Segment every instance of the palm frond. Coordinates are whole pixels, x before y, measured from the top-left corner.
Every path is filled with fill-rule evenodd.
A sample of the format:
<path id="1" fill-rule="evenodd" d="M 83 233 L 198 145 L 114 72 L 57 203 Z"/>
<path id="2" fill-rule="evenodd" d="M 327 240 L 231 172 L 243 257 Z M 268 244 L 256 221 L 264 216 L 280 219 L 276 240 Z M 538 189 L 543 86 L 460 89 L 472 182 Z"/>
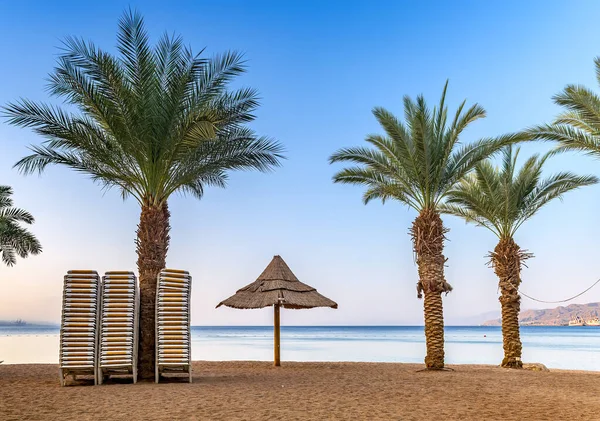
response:
<path id="1" fill-rule="evenodd" d="M 538 183 L 524 201 L 522 208 L 522 213 L 518 224 L 515 229 L 538 212 L 541 208 L 554 199 L 561 199 L 564 194 L 570 191 L 586 186 L 592 185 L 600 182 L 597 177 L 589 175 L 585 176 L 581 176 L 568 172 L 560 172 Z"/>
<path id="2" fill-rule="evenodd" d="M 11 222 L 22 222 L 28 224 L 33 224 L 35 220 L 33 216 L 28 212 L 22 209 L 5 207 L 0 206 L 0 220 Z"/>
<path id="3" fill-rule="evenodd" d="M 12 201 L 10 197 L 12 194 L 12 189 L 7 186 L 0 186 L 0 259 L 6 265 L 11 266 L 15 264 L 17 257 L 25 258 L 29 255 L 39 254 L 42 250 L 41 245 L 34 235 L 19 225 L 19 223 L 32 224 L 34 220 L 33 216 L 28 212 L 22 209 L 12 207 Z"/>
<path id="4" fill-rule="evenodd" d="M 443 193 L 438 200 L 443 199 L 449 190 L 461 179 L 467 174 L 474 169 L 477 164 L 484 160 L 493 156 L 505 147 L 527 140 L 527 136 L 522 133 L 511 133 L 492 138 L 485 138 L 462 146 L 456 149 L 447 160 L 442 176 L 442 183 Z"/>
<path id="5" fill-rule="evenodd" d="M 524 133 L 529 139 L 538 140 L 554 141 L 558 143 L 557 149 L 579 151 L 595 157 L 600 157 L 600 134 L 590 133 L 580 129 L 572 125 L 564 124 L 545 124 L 528 128 Z"/>
<path id="6" fill-rule="evenodd" d="M 567 85 L 562 92 L 554 96 L 553 99 L 556 104 L 569 110 L 581 120 L 586 122 L 586 125 L 590 126 L 597 132 L 600 128 L 600 98 L 593 92 L 583 86 L 575 85 Z"/>
<path id="7" fill-rule="evenodd" d="M 473 223 L 480 226 L 484 227 L 488 229 L 494 233 L 499 236 L 496 226 L 487 219 L 485 217 L 481 216 L 474 211 L 466 208 L 462 206 L 449 203 L 444 203 L 439 206 L 439 212 L 451 215 L 456 216 L 463 219 L 468 223 Z"/>
<path id="8" fill-rule="evenodd" d="M 225 187 L 226 172 L 238 170 L 257 170 L 263 172 L 269 171 L 279 166 L 283 156 L 283 149 L 280 144 L 267 137 L 257 137 L 252 130 L 244 127 L 220 133 L 217 139 L 204 141 L 186 155 L 182 155 L 171 168 L 169 176 L 164 185 L 164 191 L 160 193 L 166 197 L 180 189 L 186 192 L 192 193 L 197 197 L 201 197 L 203 190 L 199 184 Z"/>
<path id="9" fill-rule="evenodd" d="M 584 86 L 576 85 L 567 85 L 561 92 L 553 97 L 554 102 L 565 110 L 552 123 L 532 127 L 526 130 L 527 135 L 532 139 L 537 139 L 558 142 L 557 148 L 563 150 L 572 150 L 586 153 L 595 157 L 600 157 L 600 96 Z M 600 56 L 594 59 L 597 80 L 600 85 Z"/>

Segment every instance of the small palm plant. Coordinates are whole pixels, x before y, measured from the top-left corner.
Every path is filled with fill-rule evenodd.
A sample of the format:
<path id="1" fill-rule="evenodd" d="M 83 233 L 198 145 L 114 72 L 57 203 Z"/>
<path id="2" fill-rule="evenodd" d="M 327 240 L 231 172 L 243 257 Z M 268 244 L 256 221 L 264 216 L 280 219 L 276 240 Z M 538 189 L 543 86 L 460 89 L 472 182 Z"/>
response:
<path id="1" fill-rule="evenodd" d="M 33 216 L 25 210 L 13 207 L 13 202 L 11 198 L 13 192 L 11 188 L 7 186 L 0 186 L 0 252 L 2 262 L 8 266 L 13 266 L 16 262 L 16 257 L 26 258 L 29 255 L 36 255 L 41 253 L 42 249 L 41 245 L 34 235 L 21 226 L 20 223 L 29 224 L 33 224 L 34 220 Z"/>
<path id="2" fill-rule="evenodd" d="M 418 96 L 416 101 L 404 96 L 405 123 L 400 121 L 388 111 L 382 108 L 374 108 L 373 113 L 387 135 L 369 135 L 366 140 L 370 147 L 343 148 L 332 155 L 329 162 L 349 162 L 357 165 L 340 170 L 333 178 L 334 182 L 360 185 L 367 187 L 363 197 L 365 204 L 377 198 L 384 202 L 394 199 L 412 208 L 419 214 L 412 225 L 411 233 L 419 277 L 417 288 L 419 299 L 424 295 L 424 312 L 427 353 L 425 361 L 427 369 L 444 369 L 444 328 L 442 294 L 453 290 L 444 278 L 444 265 L 446 261 L 443 252 L 446 230 L 440 216 L 439 206 L 443 203 L 449 191 L 482 160 L 497 152 L 504 146 L 521 140 L 520 135 L 515 134 L 480 140 L 468 144 L 460 145 L 461 134 L 471 123 L 485 116 L 485 110 L 477 104 L 465 109 L 466 100 L 462 102 L 453 116 L 449 116 L 445 101 L 448 83 L 446 82 L 438 107 L 430 110 L 423 96 Z"/>
<path id="3" fill-rule="evenodd" d="M 499 241 L 494 250 L 490 254 L 490 263 L 499 279 L 504 357 L 502 363 L 503 367 L 522 368 L 521 354 L 522 350 L 519 328 L 521 270 L 524 260 L 533 256 L 522 249 L 513 238 L 519 227 L 533 216 L 545 205 L 569 191 L 599 182 L 595 176 L 578 176 L 569 172 L 561 172 L 543 180 L 542 169 L 545 162 L 555 151 L 542 156 L 535 155 L 526 160 L 522 167 L 517 171 L 516 165 L 519 149 L 514 152 L 512 146 L 507 146 L 502 153 L 502 166 L 496 167 L 488 160 L 482 162 L 477 165 L 474 172 L 469 174 L 453 189 L 449 193 L 446 203 L 439 208 L 442 212 L 460 217 L 471 223 L 487 228 L 497 236 Z"/>
<path id="4" fill-rule="evenodd" d="M 558 149 L 580 151 L 596 157 L 600 157 L 600 97 L 591 90 L 583 86 L 577 85 L 567 85 L 562 92 L 552 97 L 555 103 L 565 109 L 555 120 L 552 124 L 541 125 L 528 129 L 527 133 L 531 138 L 558 142 Z M 595 59 L 596 77 L 600 85 L 600 56 Z"/>
<path id="5" fill-rule="evenodd" d="M 165 265 L 169 243 L 170 219 L 168 199 L 177 192 L 201 198 L 207 186 L 225 187 L 229 172 L 237 170 L 267 171 L 279 165 L 282 157 L 282 146 L 268 138 L 257 136 L 246 124 L 252 121 L 258 104 L 257 91 L 247 88 L 229 89 L 230 82 L 246 70 L 241 55 L 229 52 L 213 58 L 205 58 L 185 47 L 182 38 L 164 35 L 154 47 L 150 45 L 142 17 L 136 13 L 127 12 L 119 23 L 117 57 L 88 42 L 68 37 L 49 82 L 49 92 L 70 104 L 69 109 L 22 100 L 4 108 L 10 124 L 31 128 L 45 139 L 44 144 L 31 147 L 33 153 L 15 164 L 24 173 L 42 172 L 49 164 L 62 165 L 89 176 L 104 187 L 119 189 L 124 199 L 130 195 L 140 204 L 141 212 L 137 233 L 137 261 L 140 283 L 140 328 L 139 373 L 143 379 L 154 376 L 155 318 L 154 306 L 157 274 Z"/>

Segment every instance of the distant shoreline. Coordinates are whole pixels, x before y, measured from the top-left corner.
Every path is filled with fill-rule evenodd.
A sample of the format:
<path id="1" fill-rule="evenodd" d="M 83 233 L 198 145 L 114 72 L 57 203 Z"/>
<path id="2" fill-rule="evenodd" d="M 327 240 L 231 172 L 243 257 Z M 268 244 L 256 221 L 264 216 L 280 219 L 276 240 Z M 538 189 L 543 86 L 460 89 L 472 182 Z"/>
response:
<path id="1" fill-rule="evenodd" d="M 12 322 L 0 321 L 0 327 L 54 327 L 59 328 L 60 324 L 58 323 L 34 322 Z"/>
<path id="2" fill-rule="evenodd" d="M 282 328 L 371 328 L 416 328 L 423 329 L 424 325 L 282 325 Z M 60 324 L 56 323 L 20 323 L 22 324 L 0 322 L 0 328 L 7 327 L 32 328 L 60 328 Z M 191 328 L 217 328 L 221 329 L 225 328 L 240 329 L 264 328 L 273 329 L 273 325 L 192 325 Z M 521 327 L 529 328 L 544 327 L 563 328 L 568 327 L 573 328 L 577 327 L 594 328 L 600 327 L 587 325 L 583 326 L 575 326 L 551 324 L 520 324 Z M 481 324 L 479 325 L 446 325 L 445 328 L 501 328 L 501 324 Z"/>

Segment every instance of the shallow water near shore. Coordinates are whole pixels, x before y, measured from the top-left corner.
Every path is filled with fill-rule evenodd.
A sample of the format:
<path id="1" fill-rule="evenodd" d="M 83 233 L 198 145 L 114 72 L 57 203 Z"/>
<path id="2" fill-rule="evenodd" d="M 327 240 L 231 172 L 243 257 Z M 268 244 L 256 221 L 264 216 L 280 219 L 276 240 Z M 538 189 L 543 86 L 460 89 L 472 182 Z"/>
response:
<path id="1" fill-rule="evenodd" d="M 282 360 L 295 361 L 342 361 L 422 363 L 425 353 L 425 342 L 423 327 L 413 326 L 282 326 L 281 347 Z M 600 327 L 521 327 L 524 362 L 540 362 L 551 368 L 600 371 Z M 240 360 L 270 361 L 273 354 L 273 327 L 205 326 L 193 326 L 192 331 L 192 359 L 217 361 Z M 39 363 L 58 363 L 59 327 L 20 326 L 0 327 L 0 359 L 6 364 Z M 446 363 L 451 364 L 498 364 L 502 358 L 502 340 L 500 327 L 460 327 L 448 326 L 446 330 Z"/>

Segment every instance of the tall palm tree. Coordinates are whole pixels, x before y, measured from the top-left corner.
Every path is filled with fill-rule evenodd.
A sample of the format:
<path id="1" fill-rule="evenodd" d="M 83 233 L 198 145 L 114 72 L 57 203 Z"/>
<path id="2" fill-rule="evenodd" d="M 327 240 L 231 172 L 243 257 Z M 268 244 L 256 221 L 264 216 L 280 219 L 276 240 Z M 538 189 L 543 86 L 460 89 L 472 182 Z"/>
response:
<path id="1" fill-rule="evenodd" d="M 13 266 L 16 262 L 16 255 L 24 259 L 29 255 L 36 255 L 41 253 L 42 249 L 41 245 L 34 235 L 21 226 L 20 223 L 33 224 L 34 220 L 33 216 L 25 210 L 13 207 L 13 202 L 10 196 L 14 193 L 9 186 L 0 186 L 0 253 L 2 262 L 8 266 Z"/>
<path id="2" fill-rule="evenodd" d="M 362 200 L 365 204 L 377 198 L 383 202 L 394 199 L 416 210 L 418 214 L 412 225 L 411 233 L 419 277 L 417 292 L 419 299 L 424 295 L 424 312 L 427 353 L 424 361 L 428 369 L 444 369 L 444 330 L 442 294 L 453 290 L 444 277 L 445 258 L 443 252 L 446 230 L 440 216 L 439 207 L 444 201 L 451 188 L 479 162 L 493 154 L 502 147 L 520 140 L 520 135 L 514 134 L 484 139 L 461 145 L 460 141 L 463 131 L 473 122 L 486 116 L 484 109 L 477 103 L 466 109 L 466 101 L 462 102 L 449 122 L 445 101 L 448 82 L 446 83 L 438 106 L 431 111 L 422 95 L 413 100 L 407 96 L 404 97 L 404 124 L 384 108 L 374 108 L 373 113 L 387 135 L 370 135 L 365 139 L 371 147 L 356 147 L 340 149 L 330 157 L 330 162 L 349 162 L 357 165 L 343 169 L 333 176 L 334 182 L 361 185 L 367 187 Z"/>
<path id="3" fill-rule="evenodd" d="M 255 119 L 253 112 L 258 107 L 257 91 L 246 88 L 231 90 L 228 84 L 246 69 L 240 54 L 230 52 L 210 58 L 205 58 L 185 47 L 181 38 L 164 35 L 155 46 L 151 46 L 141 15 L 130 11 L 120 19 L 117 46 L 120 56 L 114 56 L 81 39 L 67 38 L 55 69 L 49 79 L 49 92 L 71 105 L 68 109 L 24 100 L 5 106 L 5 112 L 11 124 L 31 128 L 45 139 L 44 144 L 31 147 L 33 153 L 17 162 L 16 166 L 24 173 L 42 172 L 49 164 L 62 165 L 88 175 L 105 188 L 117 187 L 125 198 L 130 196 L 136 199 L 142 209 L 137 232 L 137 248 L 140 285 L 140 325 L 139 372 L 142 377 L 152 377 L 154 372 L 154 304 L 157 273 L 164 267 L 169 243 L 169 218 L 168 199 L 174 193 L 179 192 L 201 198 L 207 186 L 225 187 L 228 171 L 250 169 L 266 171 L 280 165 L 282 146 L 268 138 L 258 136 L 245 125 Z"/>
<path id="4" fill-rule="evenodd" d="M 514 152 L 512 147 L 508 146 L 503 151 L 502 165 L 497 168 L 488 160 L 479 163 L 474 172 L 467 175 L 449 194 L 445 204 L 440 208 L 443 212 L 461 217 L 468 222 L 487 228 L 497 236 L 499 241 L 494 250 L 490 252 L 491 264 L 499 280 L 504 355 L 502 367 L 522 368 L 521 354 L 522 346 L 520 339 L 519 326 L 521 270 L 524 260 L 533 256 L 519 247 L 513 238 L 519 227 L 533 216 L 545 205 L 569 191 L 599 182 L 597 178 L 592 176 L 578 176 L 568 172 L 561 172 L 542 180 L 542 169 L 545 162 L 554 152 L 541 156 L 535 155 L 526 160 L 522 167 L 517 171 L 516 166 L 519 149 Z"/>
<path id="5" fill-rule="evenodd" d="M 581 151 L 596 157 L 600 157 L 600 97 L 591 90 L 583 86 L 570 84 L 565 87 L 563 91 L 553 97 L 555 103 L 565 109 L 555 120 L 552 124 L 540 125 L 527 130 L 527 134 L 534 139 L 557 141 L 559 150 L 570 150 Z M 596 78 L 600 85 L 600 57 L 595 58 Z"/>

